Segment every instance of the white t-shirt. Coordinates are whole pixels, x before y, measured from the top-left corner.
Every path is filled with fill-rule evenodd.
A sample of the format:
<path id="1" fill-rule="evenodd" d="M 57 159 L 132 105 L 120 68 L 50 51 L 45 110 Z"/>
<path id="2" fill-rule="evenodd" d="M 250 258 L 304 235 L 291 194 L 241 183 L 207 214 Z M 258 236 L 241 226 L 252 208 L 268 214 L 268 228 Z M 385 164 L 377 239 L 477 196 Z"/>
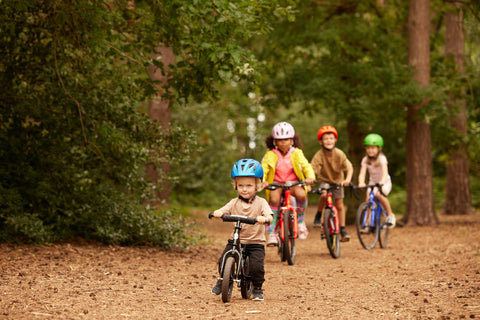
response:
<path id="1" fill-rule="evenodd" d="M 376 160 L 374 163 L 368 164 L 367 160 L 367 156 L 366 156 L 362 159 L 361 166 L 367 168 L 369 175 L 369 183 L 367 184 L 374 184 L 381 181 L 383 173 L 382 168 L 382 166 L 388 164 L 388 163 L 387 159 L 385 155 L 381 154 L 379 157 L 379 164 L 381 165 L 376 166 L 375 164 Z M 389 174 L 386 179 L 384 184 L 387 185 L 387 184 L 391 184 L 391 178 Z"/>

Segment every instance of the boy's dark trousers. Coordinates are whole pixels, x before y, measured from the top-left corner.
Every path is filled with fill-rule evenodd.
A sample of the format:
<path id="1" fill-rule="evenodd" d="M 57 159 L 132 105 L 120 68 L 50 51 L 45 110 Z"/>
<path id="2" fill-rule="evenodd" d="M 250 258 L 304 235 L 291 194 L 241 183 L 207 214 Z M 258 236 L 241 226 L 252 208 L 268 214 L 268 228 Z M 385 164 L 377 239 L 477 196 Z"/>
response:
<path id="1" fill-rule="evenodd" d="M 265 253 L 265 249 L 264 245 L 258 244 L 248 244 L 246 245 L 242 244 L 246 251 L 246 255 L 250 257 L 250 274 L 252 278 L 252 283 L 255 288 L 261 288 L 265 280 L 264 276 L 265 274 L 264 265 Z M 230 239 L 223 252 L 219 259 L 219 265 L 218 269 L 220 274 L 220 265 L 222 261 L 222 258 L 226 252 L 232 249 L 233 245 L 233 240 Z"/>

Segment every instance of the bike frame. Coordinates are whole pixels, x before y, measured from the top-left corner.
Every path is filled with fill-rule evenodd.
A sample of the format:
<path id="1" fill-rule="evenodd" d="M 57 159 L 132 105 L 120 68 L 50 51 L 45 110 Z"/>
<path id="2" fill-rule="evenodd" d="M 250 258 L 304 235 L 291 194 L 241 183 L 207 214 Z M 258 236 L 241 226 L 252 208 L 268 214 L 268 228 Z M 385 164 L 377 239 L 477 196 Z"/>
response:
<path id="1" fill-rule="evenodd" d="M 333 210 L 334 214 L 335 230 L 336 230 L 335 234 L 339 235 L 339 224 L 338 213 L 336 208 L 333 204 L 333 196 L 330 188 L 328 191 L 327 189 L 327 198 L 325 207 Z M 326 230 L 323 232 L 330 232 L 330 230 Z"/>
<path id="2" fill-rule="evenodd" d="M 225 263 L 226 258 L 230 256 L 234 256 L 237 266 L 236 274 L 238 278 L 233 281 L 240 282 L 239 278 L 240 272 L 242 272 L 241 268 L 243 265 L 243 261 L 245 253 L 245 249 L 241 246 L 239 238 L 239 234 L 241 229 L 242 229 L 241 222 L 237 220 L 235 227 L 233 238 L 232 248 L 223 255 L 220 270 L 220 274 L 224 275 L 223 274 Z M 224 280 L 221 277 L 220 280 Z"/>
<path id="3" fill-rule="evenodd" d="M 276 228 L 277 229 L 279 223 L 281 225 L 280 226 L 282 241 L 285 239 L 283 237 L 284 233 L 285 223 L 283 220 L 283 212 L 290 210 L 293 212 L 293 226 L 294 238 L 296 239 L 298 234 L 297 217 L 297 213 L 295 208 L 293 207 L 291 197 L 291 190 L 289 189 L 283 189 L 282 194 L 283 199 L 284 197 L 284 206 L 280 206 L 280 213 Z"/>
<path id="4" fill-rule="evenodd" d="M 375 197 L 374 188 L 373 186 L 370 186 L 369 201 L 368 201 L 370 209 L 371 209 L 370 219 L 370 223 L 368 225 L 366 220 L 362 222 L 362 226 L 366 226 L 375 227 L 375 220 L 376 218 L 379 222 L 380 221 L 381 215 L 384 211 L 377 197 Z M 383 228 L 383 225 L 378 227 Z"/>

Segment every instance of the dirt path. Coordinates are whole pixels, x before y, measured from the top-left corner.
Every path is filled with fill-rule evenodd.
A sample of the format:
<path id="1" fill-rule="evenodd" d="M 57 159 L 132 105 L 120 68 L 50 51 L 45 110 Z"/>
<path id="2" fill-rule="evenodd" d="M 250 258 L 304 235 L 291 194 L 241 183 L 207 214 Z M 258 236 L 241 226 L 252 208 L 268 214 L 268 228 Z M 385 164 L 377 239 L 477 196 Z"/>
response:
<path id="1" fill-rule="evenodd" d="M 466 217 L 441 217 L 442 222 L 439 227 L 407 228 L 392 229 L 387 249 L 365 250 L 360 246 L 353 225 L 347 228 L 352 235 L 352 241 L 341 246 L 341 257 L 335 260 L 331 258 L 317 230 L 311 228 L 308 240 L 297 242 L 297 259 L 294 267 L 281 262 L 273 248 L 267 248 L 266 267 L 265 302 L 242 301 L 240 291 L 234 291 L 231 303 L 223 304 L 220 297 L 209 294 L 216 277 L 216 261 L 231 230 L 231 224 L 207 220 L 204 214 L 197 214 L 198 220 L 208 234 L 207 243 L 183 252 L 170 252 L 148 247 L 137 248 L 104 246 L 92 244 L 57 244 L 44 246 L 0 245 L 0 319 L 323 319 L 480 319 L 480 214 Z M 313 213 L 307 216 L 307 225 L 312 225 Z"/>

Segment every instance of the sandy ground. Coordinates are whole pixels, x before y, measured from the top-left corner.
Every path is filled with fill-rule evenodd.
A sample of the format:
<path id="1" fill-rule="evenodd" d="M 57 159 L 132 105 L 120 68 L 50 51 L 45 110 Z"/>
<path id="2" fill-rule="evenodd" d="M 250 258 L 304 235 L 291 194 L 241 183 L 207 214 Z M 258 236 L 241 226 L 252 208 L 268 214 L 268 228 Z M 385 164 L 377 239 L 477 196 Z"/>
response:
<path id="1" fill-rule="evenodd" d="M 480 213 L 470 216 L 440 217 L 441 223 L 438 227 L 408 227 L 392 229 L 387 249 L 376 248 L 369 251 L 362 249 L 353 226 L 346 227 L 353 239 L 348 243 L 342 243 L 340 259 L 332 259 L 328 252 L 324 240 L 320 239 L 319 230 L 311 228 L 313 211 L 306 216 L 311 235 L 305 241 L 297 241 L 297 256 L 295 265 L 291 266 L 281 261 L 274 248 L 267 248 L 266 267 L 265 300 L 260 302 L 242 299 L 240 292 L 235 289 L 231 302 L 224 304 L 219 296 L 211 295 L 210 290 L 216 279 L 216 262 L 231 231 L 232 224 L 206 218 L 206 213 L 197 211 L 194 215 L 208 238 L 200 245 L 181 252 L 167 251 L 150 247 L 120 247 L 81 242 L 36 246 L 0 244 L 0 319 L 422 319 L 480 319 Z"/>

